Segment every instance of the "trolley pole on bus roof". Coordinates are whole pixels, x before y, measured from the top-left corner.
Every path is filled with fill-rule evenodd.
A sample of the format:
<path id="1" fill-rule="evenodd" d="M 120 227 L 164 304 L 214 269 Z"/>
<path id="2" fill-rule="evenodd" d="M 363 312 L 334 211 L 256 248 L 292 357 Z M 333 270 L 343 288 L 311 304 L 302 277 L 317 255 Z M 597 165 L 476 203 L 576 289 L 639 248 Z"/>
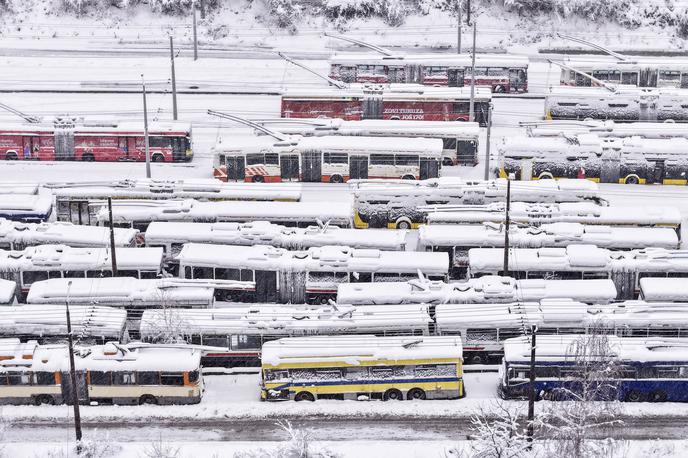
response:
<path id="1" fill-rule="evenodd" d="M 110 239 L 111 255 L 112 263 L 112 277 L 116 277 L 117 275 L 116 247 L 115 240 L 113 221 L 112 202 L 112 197 L 107 197 L 108 203 L 109 221 Z"/>
<path id="2" fill-rule="evenodd" d="M 488 105 L 488 117 L 487 121 L 486 144 L 486 154 L 485 158 L 484 179 L 487 180 L 489 179 L 490 157 L 491 147 L 490 145 L 491 139 L 492 115 L 493 105 L 491 101 Z"/>
<path id="3" fill-rule="evenodd" d="M 528 415 L 527 432 L 526 430 L 527 441 L 529 444 L 529 450 L 532 446 L 534 431 L 534 410 L 536 394 L 535 391 L 535 366 L 536 342 L 537 326 L 531 324 L 531 351 L 530 360 L 529 383 Z"/>
<path id="4" fill-rule="evenodd" d="M 457 0 L 457 17 L 458 15 L 457 22 L 457 54 L 461 54 L 461 45 L 462 23 L 462 9 L 461 4 L 462 0 Z"/>
<path id="5" fill-rule="evenodd" d="M 508 176 L 507 179 L 506 208 L 505 221 L 504 246 L 504 254 L 503 269 L 502 276 L 509 276 L 509 239 L 510 217 L 510 201 L 511 197 L 510 192 L 511 184 L 511 180 Z"/>
<path id="6" fill-rule="evenodd" d="M 148 122 L 147 111 L 147 106 L 146 93 L 145 80 L 143 80 L 143 74 L 142 76 L 142 88 L 143 100 L 144 122 L 145 153 L 146 171 L 146 178 L 150 179 L 151 177 L 150 155 L 149 142 Z"/>
<path id="7" fill-rule="evenodd" d="M 80 454 L 81 448 L 82 433 L 78 394 L 78 387 L 75 367 L 71 321 L 69 308 L 70 292 L 72 284 L 72 280 L 68 281 L 66 304 L 66 313 L 67 329 L 68 345 L 70 369 L 70 376 L 72 401 L 73 405 L 75 426 L 76 444 L 77 454 Z"/>
<path id="8" fill-rule="evenodd" d="M 475 86 L 475 65 L 476 43 L 476 24 L 474 21 L 473 26 L 473 38 L 472 53 L 471 76 L 471 89 L 470 93 L 469 114 L 469 122 L 474 122 L 475 118 L 474 108 Z"/>
<path id="9" fill-rule="evenodd" d="M 198 51 L 197 30 L 197 9 L 194 4 L 193 8 L 193 32 L 194 60 L 195 62 L 198 58 Z"/>
<path id="10" fill-rule="evenodd" d="M 172 34 L 169 37 L 170 48 L 171 68 L 171 79 L 173 99 L 173 119 L 178 120 L 177 100 L 176 81 L 174 56 L 173 39 Z"/>

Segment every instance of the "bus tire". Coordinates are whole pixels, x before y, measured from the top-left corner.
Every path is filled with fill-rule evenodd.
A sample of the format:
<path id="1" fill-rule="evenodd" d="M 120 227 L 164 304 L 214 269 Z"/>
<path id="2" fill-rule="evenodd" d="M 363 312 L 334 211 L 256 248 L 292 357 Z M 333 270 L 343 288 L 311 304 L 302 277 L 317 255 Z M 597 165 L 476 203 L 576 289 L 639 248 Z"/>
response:
<path id="1" fill-rule="evenodd" d="M 305 401 L 314 402 L 315 400 L 315 396 L 311 393 L 306 391 L 302 391 L 302 392 L 297 393 L 293 399 L 297 402 Z"/>
<path id="2" fill-rule="evenodd" d="M 45 404 L 48 405 L 54 405 L 55 401 L 53 397 L 49 395 L 44 394 L 40 395 L 39 395 L 34 398 L 34 404 L 38 406 Z"/>
<path id="3" fill-rule="evenodd" d="M 412 228 L 412 223 L 409 218 L 405 217 L 401 217 L 396 220 L 395 225 L 396 229 L 408 230 Z"/>
<path id="4" fill-rule="evenodd" d="M 640 182 L 640 180 L 638 176 L 636 175 L 630 175 L 626 177 L 624 181 L 625 184 L 633 184 L 633 185 L 641 183 Z"/>
<path id="5" fill-rule="evenodd" d="M 631 390 L 625 394 L 625 401 L 628 402 L 641 402 L 645 400 L 645 397 L 643 392 L 638 390 Z"/>
<path id="6" fill-rule="evenodd" d="M 425 391 L 419 388 L 414 388 L 410 390 L 409 390 L 407 394 L 407 400 L 424 400 L 426 399 L 426 395 Z"/>
<path id="7" fill-rule="evenodd" d="M 17 160 L 18 158 L 18 156 L 16 152 L 10 151 L 11 152 L 7 152 L 6 155 L 5 159 L 8 160 Z"/>
<path id="8" fill-rule="evenodd" d="M 341 175 L 335 174 L 336 175 L 332 175 L 329 180 L 330 183 L 343 183 L 344 181 L 343 177 Z"/>
<path id="9" fill-rule="evenodd" d="M 254 175 L 252 179 L 252 182 L 257 183 L 263 183 L 265 180 L 263 176 L 259 175 Z"/>
<path id="10" fill-rule="evenodd" d="M 661 390 L 654 390 L 649 394 L 648 399 L 651 402 L 665 402 L 667 399 L 667 393 Z"/>
<path id="11" fill-rule="evenodd" d="M 151 159 L 154 162 L 164 162 L 164 157 L 162 154 L 156 153 L 158 154 L 154 154 Z"/>
<path id="12" fill-rule="evenodd" d="M 542 172 L 539 176 L 538 178 L 541 180 L 546 179 L 553 179 L 553 175 L 549 172 Z"/>
<path id="13" fill-rule="evenodd" d="M 158 401 L 156 397 L 152 395 L 142 395 L 139 399 L 138 404 L 141 405 L 148 404 L 153 405 L 157 405 Z"/>
<path id="14" fill-rule="evenodd" d="M 86 153 L 82 155 L 82 161 L 87 162 L 94 162 L 95 160 L 94 155 L 90 153 Z"/>
<path id="15" fill-rule="evenodd" d="M 486 356 L 482 355 L 478 353 L 473 353 L 469 358 L 470 363 L 473 364 L 486 364 Z"/>
<path id="16" fill-rule="evenodd" d="M 412 175 L 408 175 L 408 174 L 402 177 L 403 180 L 415 180 L 416 178 L 416 177 Z"/>
<path id="17" fill-rule="evenodd" d="M 501 93 L 505 92 L 504 89 L 504 87 L 500 85 L 496 85 L 498 86 L 495 86 L 494 91 L 496 93 Z"/>
<path id="18" fill-rule="evenodd" d="M 394 401 L 403 400 L 403 395 L 400 390 L 396 389 L 390 389 L 383 393 L 383 400 L 386 401 L 390 401 L 390 400 Z"/>

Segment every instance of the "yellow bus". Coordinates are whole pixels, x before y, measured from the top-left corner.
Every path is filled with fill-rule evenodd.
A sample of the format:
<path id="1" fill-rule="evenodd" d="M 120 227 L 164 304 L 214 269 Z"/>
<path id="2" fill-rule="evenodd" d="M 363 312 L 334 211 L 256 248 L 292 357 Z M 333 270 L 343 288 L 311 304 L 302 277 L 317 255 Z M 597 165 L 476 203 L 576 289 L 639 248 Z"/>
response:
<path id="1" fill-rule="evenodd" d="M 462 376 L 462 345 L 459 337 L 377 337 L 369 335 L 332 336 L 286 338 L 265 343 L 262 348 L 261 361 L 262 369 L 261 400 L 275 401 L 280 400 L 313 401 L 317 399 L 364 400 L 374 399 L 391 400 L 457 399 L 466 396 Z"/>

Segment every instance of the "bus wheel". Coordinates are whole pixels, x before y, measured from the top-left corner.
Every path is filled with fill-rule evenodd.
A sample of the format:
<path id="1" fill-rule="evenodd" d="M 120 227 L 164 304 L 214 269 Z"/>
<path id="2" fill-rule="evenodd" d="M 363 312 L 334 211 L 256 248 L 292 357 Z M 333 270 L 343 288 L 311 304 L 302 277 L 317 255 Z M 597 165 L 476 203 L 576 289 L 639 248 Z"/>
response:
<path id="1" fill-rule="evenodd" d="M 411 175 L 405 175 L 401 178 L 404 180 L 414 180 L 416 179 L 415 176 Z"/>
<path id="2" fill-rule="evenodd" d="M 161 154 L 154 154 L 152 157 L 152 161 L 155 162 L 164 162 L 164 156 Z"/>
<path id="3" fill-rule="evenodd" d="M 641 183 L 640 182 L 639 177 L 635 175 L 629 175 L 624 179 L 625 184 L 633 184 L 633 185 Z"/>
<path id="4" fill-rule="evenodd" d="M 398 229 L 407 230 L 411 229 L 411 225 L 412 227 L 411 221 L 407 218 L 399 218 L 396 222 L 396 228 Z"/>
<path id="5" fill-rule="evenodd" d="M 252 181 L 255 183 L 261 183 L 265 181 L 264 177 L 260 175 L 255 175 L 257 176 L 253 176 Z"/>
<path id="6" fill-rule="evenodd" d="M 407 394 L 407 400 L 424 400 L 426 399 L 426 395 L 425 391 L 419 388 L 414 388 L 410 390 L 409 390 Z"/>
<path id="7" fill-rule="evenodd" d="M 38 395 L 34 400 L 34 404 L 38 406 L 43 404 L 50 405 L 54 405 L 55 403 L 54 399 L 52 396 L 48 395 Z"/>
<path id="8" fill-rule="evenodd" d="M 626 394 L 625 399 L 628 402 L 640 402 L 644 401 L 644 395 L 641 391 L 637 390 L 631 390 Z"/>
<path id="9" fill-rule="evenodd" d="M 293 399 L 297 402 L 306 401 L 313 402 L 315 401 L 315 397 L 312 393 L 303 391 L 298 393 L 297 393 Z"/>
<path id="10" fill-rule="evenodd" d="M 648 399 L 651 402 L 665 402 L 667 399 L 667 395 L 664 391 L 660 390 L 655 390 L 650 393 Z"/>
<path id="11" fill-rule="evenodd" d="M 8 152 L 6 155 L 6 160 L 17 160 L 18 158 L 17 153 L 13 152 Z"/>
<path id="12" fill-rule="evenodd" d="M 329 182 L 332 183 L 343 183 L 344 181 L 343 177 L 340 175 L 332 175 L 330 178 Z"/>
<path id="13" fill-rule="evenodd" d="M 504 88 L 500 85 L 496 85 L 498 86 L 495 86 L 494 91 L 496 93 L 502 93 L 504 92 Z"/>
<path id="14" fill-rule="evenodd" d="M 551 173 L 547 172 L 544 172 L 540 174 L 539 178 L 540 180 L 547 179 L 553 179 L 553 177 Z"/>
<path id="15" fill-rule="evenodd" d="M 477 354 L 473 354 L 470 358 L 470 362 L 473 364 L 485 364 L 486 362 L 484 356 L 476 353 Z"/>
<path id="16" fill-rule="evenodd" d="M 393 400 L 391 401 L 403 400 L 403 394 L 397 389 L 391 389 L 386 391 L 383 395 L 383 399 L 384 401 Z"/>
<path id="17" fill-rule="evenodd" d="M 87 153 L 82 155 L 82 161 L 87 162 L 94 162 L 95 160 L 93 154 Z"/>
<path id="18" fill-rule="evenodd" d="M 144 395 L 139 398 L 139 405 L 149 404 L 153 405 L 157 405 L 158 401 L 156 397 L 152 395 Z"/>

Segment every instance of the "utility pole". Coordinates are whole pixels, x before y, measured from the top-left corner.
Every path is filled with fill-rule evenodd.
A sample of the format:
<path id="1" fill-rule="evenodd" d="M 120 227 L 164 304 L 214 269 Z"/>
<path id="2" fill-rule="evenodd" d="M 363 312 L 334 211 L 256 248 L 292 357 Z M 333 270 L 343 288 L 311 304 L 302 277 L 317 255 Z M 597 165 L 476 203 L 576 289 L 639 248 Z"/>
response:
<path id="1" fill-rule="evenodd" d="M 150 179 L 151 177 L 150 155 L 148 125 L 147 108 L 146 91 L 145 82 L 142 74 L 142 88 L 143 100 L 144 122 L 145 151 L 146 173 L 146 178 Z"/>
<path id="2" fill-rule="evenodd" d="M 491 101 L 488 105 L 488 117 L 487 121 L 486 144 L 486 154 L 485 158 L 484 179 L 487 180 L 489 179 L 490 156 L 491 146 L 490 147 L 491 137 L 492 115 L 493 105 Z"/>
<path id="3" fill-rule="evenodd" d="M 193 32 L 194 54 L 194 60 L 195 62 L 198 58 L 198 51 L 197 30 L 197 11 L 195 5 L 193 7 Z"/>
<path id="4" fill-rule="evenodd" d="M 504 254 L 503 269 L 502 276 L 509 276 L 509 239 L 510 217 L 510 202 L 511 198 L 510 193 L 511 181 L 508 176 L 507 179 L 506 208 L 505 221 L 504 246 Z"/>
<path id="5" fill-rule="evenodd" d="M 469 114 L 469 122 L 474 122 L 475 118 L 474 107 L 475 85 L 475 70 L 476 48 L 476 25 L 477 24 L 473 23 L 473 38 L 472 53 L 471 76 L 471 89 L 470 93 Z"/>
<path id="6" fill-rule="evenodd" d="M 70 292 L 72 284 L 71 279 L 68 283 L 66 305 L 66 313 L 68 345 L 70 368 L 70 376 L 75 425 L 76 443 L 77 454 L 80 454 L 81 448 L 82 433 L 78 394 L 78 388 L 75 367 L 71 321 L 69 308 Z"/>
<path id="7" fill-rule="evenodd" d="M 470 24 L 471 24 L 471 0 L 467 0 L 467 23 Z"/>
<path id="8" fill-rule="evenodd" d="M 112 277 L 116 277 L 117 275 L 116 247 L 115 240 L 113 221 L 112 202 L 112 198 L 108 197 L 109 224 L 110 234 L 110 241 L 112 264 Z"/>
<path id="9" fill-rule="evenodd" d="M 200 0 L 201 19 L 205 19 L 206 15 L 205 0 Z"/>
<path id="10" fill-rule="evenodd" d="M 457 54 L 461 53 L 461 45 L 462 23 L 462 9 L 461 4 L 462 0 L 457 0 L 457 14 L 458 18 L 457 23 Z"/>
<path id="11" fill-rule="evenodd" d="M 176 120 L 178 119 L 177 102 L 176 79 L 174 57 L 173 38 L 171 34 L 169 37 L 170 48 L 171 68 L 171 80 L 173 96 L 173 119 Z"/>
<path id="12" fill-rule="evenodd" d="M 529 445 L 529 448 L 532 447 L 534 432 L 534 410 L 536 394 L 535 391 L 535 366 L 536 344 L 537 327 L 535 325 L 531 325 L 531 351 L 530 360 L 529 383 L 528 415 L 528 421 L 526 434 Z"/>

